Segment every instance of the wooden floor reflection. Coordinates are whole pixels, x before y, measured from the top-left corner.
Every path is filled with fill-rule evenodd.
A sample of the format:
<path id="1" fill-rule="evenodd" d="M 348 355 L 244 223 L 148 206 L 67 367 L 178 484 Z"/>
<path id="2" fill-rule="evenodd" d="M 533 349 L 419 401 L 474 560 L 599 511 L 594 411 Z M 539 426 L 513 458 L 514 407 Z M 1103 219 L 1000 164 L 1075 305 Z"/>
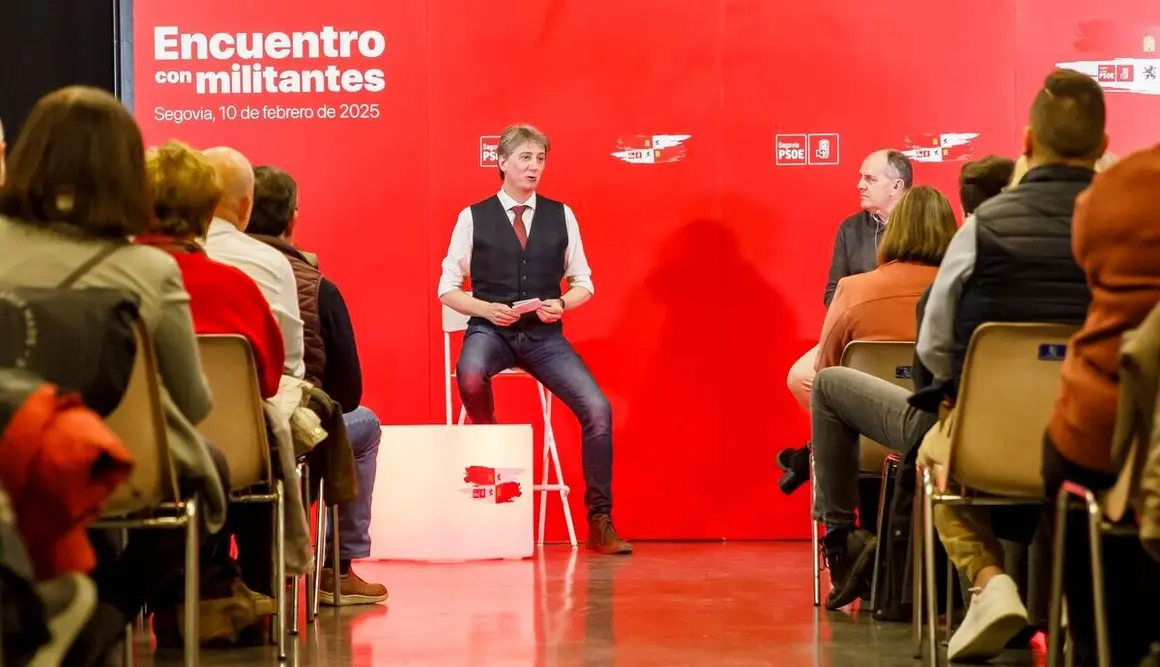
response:
<path id="1" fill-rule="evenodd" d="M 435 565 L 364 561 L 356 567 L 365 578 L 386 582 L 392 593 L 388 606 L 323 610 L 315 626 L 301 622 L 302 633 L 290 639 L 288 666 L 338 665 L 356 667 L 402 666 L 637 667 L 800 665 L 839 666 L 914 666 L 908 625 L 878 623 L 856 609 L 850 613 L 820 612 L 812 606 L 808 542 L 706 544 L 641 543 L 631 558 L 596 556 L 553 545 L 531 560 Z M 272 647 L 227 651 L 203 649 L 200 664 L 223 666 L 277 665 Z M 137 665 L 180 665 L 180 656 L 169 652 L 151 656 L 147 643 L 137 646 Z M 1039 664 L 1043 658 L 1026 652 L 1011 652 L 995 664 Z"/>

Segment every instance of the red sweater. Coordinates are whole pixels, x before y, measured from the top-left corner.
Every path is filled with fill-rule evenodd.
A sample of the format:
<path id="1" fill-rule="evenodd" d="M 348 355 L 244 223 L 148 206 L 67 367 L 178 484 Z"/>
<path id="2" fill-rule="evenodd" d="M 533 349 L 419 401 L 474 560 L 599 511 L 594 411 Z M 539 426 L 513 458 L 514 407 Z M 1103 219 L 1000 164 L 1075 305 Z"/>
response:
<path id="1" fill-rule="evenodd" d="M 137 243 L 157 247 L 171 253 L 179 265 L 185 286 L 191 298 L 190 306 L 196 334 L 235 334 L 244 336 L 250 343 L 256 362 L 261 393 L 267 399 L 277 394 L 284 363 L 284 346 L 280 330 L 267 302 L 254 281 L 237 268 L 211 260 L 198 245 L 191 242 L 185 243 L 166 237 L 148 235 L 136 238 Z"/>

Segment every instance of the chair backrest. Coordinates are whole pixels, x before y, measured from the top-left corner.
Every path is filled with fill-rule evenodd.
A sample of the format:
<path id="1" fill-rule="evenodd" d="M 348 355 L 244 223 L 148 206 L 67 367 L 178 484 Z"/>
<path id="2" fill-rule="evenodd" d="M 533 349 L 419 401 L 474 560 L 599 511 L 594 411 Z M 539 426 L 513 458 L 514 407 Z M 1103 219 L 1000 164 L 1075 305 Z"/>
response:
<path id="1" fill-rule="evenodd" d="M 969 344 L 959 388 L 955 417 L 951 428 L 948 473 L 957 482 L 975 490 L 998 495 L 1037 498 L 1043 496 L 1042 459 L 1043 435 L 1059 390 L 1061 366 L 1069 339 L 1078 331 L 1078 326 L 1038 323 L 985 323 L 976 329 Z"/>
<path id="2" fill-rule="evenodd" d="M 233 490 L 243 489 L 271 479 L 270 455 L 265 417 L 258 381 L 257 368 L 249 343 L 244 337 L 233 335 L 206 335 L 198 337 L 201 360 L 213 397 L 213 407 L 209 415 L 198 427 L 199 432 L 211 443 L 221 450 L 228 464 Z"/>
<path id="3" fill-rule="evenodd" d="M 913 390 L 912 373 L 915 343 L 904 341 L 865 341 L 855 340 L 847 344 L 843 351 L 841 365 L 887 381 L 908 390 Z M 879 471 L 886 456 L 896 451 L 862 435 L 860 442 L 860 471 Z"/>
<path id="4" fill-rule="evenodd" d="M 104 516 L 118 516 L 133 513 L 166 501 L 177 500 L 177 482 L 168 447 L 166 423 L 162 404 L 160 380 L 151 340 L 142 323 L 135 325 L 137 350 L 126 391 L 116 409 L 106 417 L 105 423 L 121 440 L 134 457 L 135 464 L 131 476 L 113 492 L 106 504 Z"/>
<path id="5" fill-rule="evenodd" d="M 841 366 L 851 368 L 890 382 L 907 390 L 913 390 L 913 380 L 912 376 L 915 345 L 914 341 L 865 341 L 855 340 L 846 345 L 843 351 Z"/>

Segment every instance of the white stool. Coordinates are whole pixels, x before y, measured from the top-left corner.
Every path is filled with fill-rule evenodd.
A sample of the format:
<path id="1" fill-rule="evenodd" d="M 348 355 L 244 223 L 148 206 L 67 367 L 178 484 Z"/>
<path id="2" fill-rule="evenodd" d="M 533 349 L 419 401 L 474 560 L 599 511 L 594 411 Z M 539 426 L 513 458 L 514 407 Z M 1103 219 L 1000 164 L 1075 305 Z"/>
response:
<path id="1" fill-rule="evenodd" d="M 384 426 L 372 504 L 372 558 L 445 562 L 530 557 L 534 550 L 533 513 L 533 438 L 531 425 L 425 425 L 417 426 Z"/>

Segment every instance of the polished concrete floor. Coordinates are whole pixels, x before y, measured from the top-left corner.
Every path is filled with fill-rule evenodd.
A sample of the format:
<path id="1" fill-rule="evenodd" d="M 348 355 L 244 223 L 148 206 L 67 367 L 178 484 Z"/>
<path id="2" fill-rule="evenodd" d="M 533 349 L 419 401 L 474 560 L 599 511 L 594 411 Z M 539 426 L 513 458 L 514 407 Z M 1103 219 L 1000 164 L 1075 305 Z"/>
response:
<path id="1" fill-rule="evenodd" d="M 315 625 L 306 625 L 290 642 L 288 666 L 389 666 L 668 667 L 691 666 L 914 666 L 908 624 L 875 623 L 868 614 L 819 611 L 812 606 L 808 543 L 640 543 L 634 556 L 626 558 L 595 556 L 552 545 L 532 560 L 440 565 L 370 562 L 355 565 L 364 578 L 383 581 L 392 590 L 389 605 L 323 611 Z M 273 647 L 235 650 L 202 650 L 200 665 L 277 665 Z M 164 652 L 151 657 L 148 644 L 140 643 L 136 652 L 138 665 L 180 665 L 180 655 Z M 1043 664 L 1042 654 L 1010 652 L 994 664 Z"/>

